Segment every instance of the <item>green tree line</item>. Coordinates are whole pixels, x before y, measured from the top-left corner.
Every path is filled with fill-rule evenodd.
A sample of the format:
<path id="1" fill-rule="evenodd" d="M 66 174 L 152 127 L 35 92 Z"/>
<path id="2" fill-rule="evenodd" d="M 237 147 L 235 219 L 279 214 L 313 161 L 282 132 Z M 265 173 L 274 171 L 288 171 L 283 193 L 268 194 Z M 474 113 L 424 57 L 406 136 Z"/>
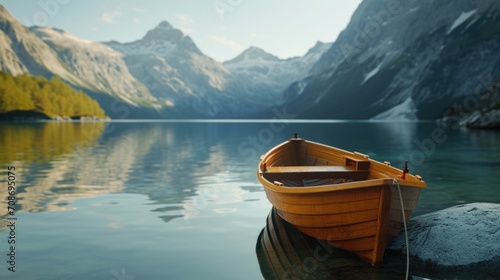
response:
<path id="1" fill-rule="evenodd" d="M 50 117 L 61 116 L 71 117 L 74 116 L 95 116 L 101 118 L 106 117 L 104 112 L 97 102 L 82 91 L 77 91 L 57 77 L 48 80 L 42 77 L 37 77 L 26 75 L 21 75 L 15 77 L 8 73 L 0 71 L 0 113 L 4 113 L 16 110 L 35 111 L 43 113 Z"/>

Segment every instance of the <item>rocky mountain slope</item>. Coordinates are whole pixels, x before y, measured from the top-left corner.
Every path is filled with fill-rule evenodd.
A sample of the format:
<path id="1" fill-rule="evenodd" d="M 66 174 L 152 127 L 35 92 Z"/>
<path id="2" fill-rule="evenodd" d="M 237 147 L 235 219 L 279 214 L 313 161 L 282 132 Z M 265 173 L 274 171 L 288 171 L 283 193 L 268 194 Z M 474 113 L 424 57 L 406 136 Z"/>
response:
<path id="1" fill-rule="evenodd" d="M 495 101 L 494 94 L 487 92 L 500 77 L 500 53 L 495 50 L 500 48 L 500 2 L 494 0 L 480 1 L 425 0 L 421 1 L 407 0 L 397 1 L 382 0 L 378 1 L 363 1 L 354 14 L 348 26 L 339 36 L 337 40 L 312 69 L 312 76 L 295 83 L 284 92 L 289 112 L 294 112 L 301 118 L 394 119 L 432 119 L 441 117 L 448 107 L 461 107 L 471 111 Z"/>
<path id="2" fill-rule="evenodd" d="M 232 60 L 220 63 L 205 55 L 190 38 L 167 22 L 162 22 L 139 40 L 127 43 L 113 42 L 102 43 L 83 40 L 63 31 L 46 27 L 25 28 L 0 4 L 0 69 L 15 74 L 29 73 L 49 78 L 55 75 L 96 97 L 110 117 L 208 118 L 271 117 L 272 113 L 265 114 L 266 109 L 281 105 L 297 118 L 329 118 L 391 120 L 436 119 L 452 113 L 469 113 L 485 108 L 497 106 L 500 77 L 500 29 L 500 2 L 493 0 L 421 0 L 385 0 L 373 1 L 365 0 L 360 4 L 347 27 L 333 44 L 319 43 L 304 56 L 287 59 L 281 59 L 258 48 L 251 47 Z M 122 114 L 124 106 L 116 105 L 116 101 L 122 102 L 130 113 Z"/>
<path id="3" fill-rule="evenodd" d="M 164 101 L 167 108 L 180 114 L 208 117 L 227 116 L 233 116 L 242 110 L 255 110 L 249 99 L 245 99 L 246 93 L 229 71 L 219 63 L 202 53 L 189 36 L 185 36 L 182 32 L 165 21 L 147 33 L 142 39 L 128 43 L 121 43 L 114 41 L 105 44 L 123 54 L 127 66 L 131 73 L 149 89 L 154 96 Z"/>
<path id="4" fill-rule="evenodd" d="M 4 7 L 0 4 L 0 69 L 14 75 L 27 74 L 49 78 L 57 75 L 76 88 L 84 90 L 93 97 L 97 99 L 108 115 L 114 117 L 117 101 L 130 105 L 127 112 L 147 111 L 149 112 L 156 100 L 146 88 L 130 75 L 120 54 L 99 43 L 81 40 L 63 31 L 44 27 L 36 27 L 28 28 L 24 26 L 7 11 Z M 141 107 L 150 109 L 144 109 L 137 110 Z M 138 115 L 144 115 L 143 112 Z"/>
<path id="5" fill-rule="evenodd" d="M 98 42 L 89 41 L 80 39 L 67 33 L 62 30 L 45 27 L 33 27 L 29 29 L 54 50 L 57 54 L 59 59 L 74 75 L 81 78 L 81 82 L 76 85 L 98 92 L 106 92 L 113 96 L 122 99 L 129 104 L 140 105 L 152 104 L 158 100 L 153 97 L 147 88 L 130 74 L 123 58 L 122 54 Z"/>
<path id="6" fill-rule="evenodd" d="M 241 81 L 247 83 L 247 87 L 251 88 L 251 92 L 257 92 L 265 93 L 258 97 L 264 99 L 267 104 L 273 104 L 278 105 L 285 101 L 280 95 L 289 85 L 308 76 L 312 66 L 316 63 L 323 53 L 331 47 L 331 43 L 316 42 L 318 43 L 312 48 L 302 57 L 295 57 L 287 59 L 281 59 L 257 47 L 250 47 L 233 59 L 223 63 L 226 68 Z"/>
<path id="7" fill-rule="evenodd" d="M 164 20 L 142 38 L 134 42 L 122 43 L 114 41 L 103 43 L 80 39 L 62 30 L 48 27 L 25 27 L 0 4 L 0 69 L 16 75 L 27 73 L 48 78 L 57 75 L 75 87 L 83 90 L 98 100 L 109 116 L 123 118 L 129 117 L 136 118 L 148 117 L 171 118 L 215 118 L 238 117 L 256 113 L 275 104 L 283 89 L 296 80 L 305 77 L 313 64 L 327 48 L 327 44 L 319 44 L 305 56 L 286 60 L 277 59 L 270 64 L 266 59 L 274 56 L 268 55 L 263 59 L 253 60 L 249 69 L 243 60 L 238 63 L 239 58 L 246 57 L 248 52 L 225 64 L 220 63 L 205 55 L 190 38 Z M 273 71 L 265 80 L 255 76 L 259 67 L 270 67 Z"/>
<path id="8" fill-rule="evenodd" d="M 34 75 L 47 76 L 54 74 L 60 76 L 66 80 L 76 83 L 81 81 L 66 69 L 64 64 L 60 61 L 56 52 L 48 46 L 38 37 L 27 28 L 22 25 L 0 4 L 0 69 L 16 75 L 29 72 Z"/>

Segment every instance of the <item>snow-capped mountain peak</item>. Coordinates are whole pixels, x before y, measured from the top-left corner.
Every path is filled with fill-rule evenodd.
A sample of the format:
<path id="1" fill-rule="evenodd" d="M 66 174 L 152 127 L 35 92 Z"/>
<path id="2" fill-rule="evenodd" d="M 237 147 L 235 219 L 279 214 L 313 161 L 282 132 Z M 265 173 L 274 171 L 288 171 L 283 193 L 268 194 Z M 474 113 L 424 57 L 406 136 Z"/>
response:
<path id="1" fill-rule="evenodd" d="M 252 46 L 243 51 L 241 54 L 234 58 L 223 63 L 226 64 L 233 64 L 240 63 L 244 61 L 254 60 L 269 61 L 277 61 L 281 60 L 277 57 L 267 52 L 260 48 L 253 46 Z"/>
<path id="2" fill-rule="evenodd" d="M 164 20 L 159 23 L 155 29 L 162 30 L 167 30 L 174 29 L 174 28 L 168 21 Z"/>
<path id="3" fill-rule="evenodd" d="M 315 45 L 315 46 L 310 49 L 309 50 L 302 59 L 306 64 L 311 66 L 317 62 L 323 54 L 324 53 L 328 51 L 331 47 L 333 43 L 324 43 L 320 41 L 318 41 Z"/>
<path id="4" fill-rule="evenodd" d="M 196 46 L 190 37 L 183 34 L 181 30 L 174 28 L 168 21 L 162 21 L 153 29 L 147 32 L 145 36 L 141 39 L 130 43 L 120 43 L 115 41 L 107 42 L 107 45 L 124 54 L 129 55 L 151 55 L 151 54 L 163 57 L 169 56 L 173 50 L 177 49 L 186 50 L 200 54 L 202 53 Z"/>
<path id="5" fill-rule="evenodd" d="M 257 47 L 250 47 L 244 51 L 234 59 L 224 62 L 224 65 L 230 72 L 241 80 L 247 82 L 249 88 L 255 89 L 254 91 L 263 93 L 260 98 L 269 102 L 279 103 L 282 102 L 281 94 L 285 88 L 296 81 L 308 76 L 311 68 L 321 56 L 332 45 L 318 42 L 315 47 L 311 48 L 305 56 L 285 59 L 281 59 L 274 55 L 268 53 L 262 49 Z"/>
<path id="6" fill-rule="evenodd" d="M 328 50 L 332 45 L 334 43 L 326 43 L 319 41 L 317 41 L 315 45 L 310 49 L 308 51 L 305 56 L 315 53 L 321 53 L 321 54 Z"/>
<path id="7" fill-rule="evenodd" d="M 168 41 L 174 43 L 178 43 L 183 39 L 184 35 L 180 30 L 174 28 L 171 24 L 166 21 L 162 21 L 153 29 L 147 32 L 145 36 L 140 41 L 146 42 L 149 41 Z"/>

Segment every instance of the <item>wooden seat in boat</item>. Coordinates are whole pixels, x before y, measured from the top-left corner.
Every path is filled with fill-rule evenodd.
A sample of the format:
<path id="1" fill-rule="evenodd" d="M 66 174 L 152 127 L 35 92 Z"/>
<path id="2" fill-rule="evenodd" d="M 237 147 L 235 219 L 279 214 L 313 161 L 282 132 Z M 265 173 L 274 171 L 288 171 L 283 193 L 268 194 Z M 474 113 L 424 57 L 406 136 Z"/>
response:
<path id="1" fill-rule="evenodd" d="M 263 174 L 265 178 L 271 181 L 288 180 L 305 180 L 314 179 L 337 178 L 341 178 L 357 180 L 365 180 L 370 172 L 367 170 L 358 170 L 353 166 L 273 166 L 267 168 Z"/>

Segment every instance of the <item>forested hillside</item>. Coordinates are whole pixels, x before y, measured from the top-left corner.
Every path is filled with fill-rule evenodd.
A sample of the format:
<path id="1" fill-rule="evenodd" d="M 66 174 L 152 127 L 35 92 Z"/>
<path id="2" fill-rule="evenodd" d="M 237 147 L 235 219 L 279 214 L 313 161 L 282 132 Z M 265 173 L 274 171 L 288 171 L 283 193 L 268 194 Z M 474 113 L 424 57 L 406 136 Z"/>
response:
<path id="1" fill-rule="evenodd" d="M 81 91 L 77 91 L 57 77 L 48 80 L 44 78 L 25 75 L 15 77 L 8 73 L 4 72 L 0 72 L 0 113 L 5 113 L 16 110 L 33 111 L 43 113 L 50 117 L 61 116 L 71 117 L 74 116 L 93 116 L 101 118 L 106 117 L 104 112 L 97 102 Z"/>

